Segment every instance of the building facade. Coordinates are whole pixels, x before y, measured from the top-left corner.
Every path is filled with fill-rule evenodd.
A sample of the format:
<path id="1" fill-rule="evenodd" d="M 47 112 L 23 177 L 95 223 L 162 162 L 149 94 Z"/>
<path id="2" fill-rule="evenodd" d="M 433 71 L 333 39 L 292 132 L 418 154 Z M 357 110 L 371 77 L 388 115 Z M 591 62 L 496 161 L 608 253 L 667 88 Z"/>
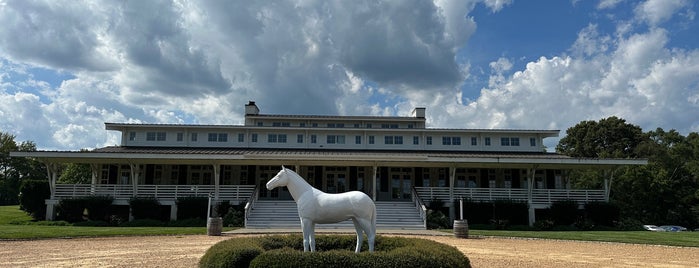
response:
<path id="1" fill-rule="evenodd" d="M 179 197 L 212 195 L 215 199 L 235 203 L 253 203 L 257 199 L 284 200 L 291 198 L 285 188 L 268 191 L 263 185 L 280 170 L 282 165 L 295 170 L 313 186 L 325 192 L 334 193 L 356 190 L 365 192 L 377 202 L 390 201 L 414 202 L 418 208 L 426 201 L 436 200 L 449 201 L 461 198 L 476 200 L 512 199 L 526 201 L 530 208 L 530 223 L 534 222 L 534 209 L 548 207 L 554 200 L 573 199 L 581 203 L 608 200 L 611 175 L 605 179 L 604 189 L 588 190 L 571 189 L 569 171 L 575 169 L 612 169 L 622 165 L 643 165 L 646 160 L 612 159 L 581 159 L 545 152 L 543 139 L 558 136 L 559 130 L 466 129 L 426 128 L 425 108 L 415 108 L 410 116 L 331 116 L 262 114 L 254 101 L 245 105 L 245 125 L 201 125 L 105 123 L 106 129 L 121 132 L 121 144 L 85 152 L 15 152 L 11 156 L 36 158 L 47 165 L 52 197 L 47 200 L 47 218 L 54 218 L 54 206 L 63 198 L 93 195 L 112 195 L 117 204 L 128 204 L 129 199 L 140 196 L 157 197 L 163 205 L 172 205 L 171 218 L 176 216 L 175 200 Z M 91 184 L 81 185 L 55 184 L 63 163 L 89 163 L 92 171 Z"/>

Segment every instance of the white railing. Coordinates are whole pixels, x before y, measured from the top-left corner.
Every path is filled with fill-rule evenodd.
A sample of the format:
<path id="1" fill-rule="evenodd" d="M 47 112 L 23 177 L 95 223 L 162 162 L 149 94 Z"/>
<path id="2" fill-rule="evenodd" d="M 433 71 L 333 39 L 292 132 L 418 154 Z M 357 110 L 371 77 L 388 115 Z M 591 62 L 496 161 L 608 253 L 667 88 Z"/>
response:
<path id="1" fill-rule="evenodd" d="M 111 196 L 116 200 L 127 200 L 136 197 L 152 197 L 157 199 L 172 200 L 182 197 L 207 197 L 209 193 L 215 193 L 215 185 L 137 185 L 135 192 L 133 185 L 100 184 L 96 185 L 84 184 L 57 184 L 55 191 L 55 198 L 58 199 L 83 197 L 92 195 Z M 255 185 L 219 185 L 219 200 L 245 201 L 252 195 Z"/>
<path id="2" fill-rule="evenodd" d="M 550 204 L 554 201 L 561 200 L 574 200 L 583 203 L 594 201 L 605 201 L 605 197 L 604 190 L 582 190 L 560 189 L 534 189 L 532 192 L 532 204 Z M 528 194 L 527 189 L 515 188 L 454 188 L 453 192 L 455 200 L 462 198 L 477 201 L 491 201 L 504 199 L 526 201 L 528 200 Z M 450 202 L 450 198 L 449 187 L 414 187 L 418 194 L 424 201 L 437 200 L 446 202 Z"/>
<path id="3" fill-rule="evenodd" d="M 253 192 L 250 196 L 244 208 L 245 209 L 244 226 L 246 227 L 248 226 L 248 222 L 249 216 L 252 211 L 254 208 L 255 203 L 257 200 L 259 196 L 259 192 L 258 187 L 253 188 Z"/>
<path id="4" fill-rule="evenodd" d="M 427 229 L 427 209 L 423 201 L 417 192 L 415 188 L 416 187 L 413 187 L 411 193 L 411 197 L 423 221 L 423 227 Z"/>

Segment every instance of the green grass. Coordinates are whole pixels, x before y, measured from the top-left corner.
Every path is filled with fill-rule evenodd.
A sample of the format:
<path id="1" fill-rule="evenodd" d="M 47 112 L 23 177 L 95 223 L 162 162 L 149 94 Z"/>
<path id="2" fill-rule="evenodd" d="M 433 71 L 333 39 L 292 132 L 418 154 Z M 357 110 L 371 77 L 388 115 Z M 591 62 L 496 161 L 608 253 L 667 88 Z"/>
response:
<path id="1" fill-rule="evenodd" d="M 94 227 L 72 226 L 54 226 L 42 225 L 31 222 L 32 219 L 19 209 L 19 206 L 0 206 L 0 239 L 34 239 L 55 238 L 78 237 L 128 236 L 163 235 L 199 235 L 206 234 L 206 227 Z M 224 231 L 231 230 L 234 228 L 224 228 Z"/>
<path id="2" fill-rule="evenodd" d="M 676 246 L 699 247 L 699 232 L 661 232 L 639 231 L 518 231 L 496 230 L 469 230 L 469 235 L 480 236 L 511 237 L 571 240 L 611 242 L 646 244 Z M 451 232 L 451 230 L 445 230 L 443 231 Z"/>

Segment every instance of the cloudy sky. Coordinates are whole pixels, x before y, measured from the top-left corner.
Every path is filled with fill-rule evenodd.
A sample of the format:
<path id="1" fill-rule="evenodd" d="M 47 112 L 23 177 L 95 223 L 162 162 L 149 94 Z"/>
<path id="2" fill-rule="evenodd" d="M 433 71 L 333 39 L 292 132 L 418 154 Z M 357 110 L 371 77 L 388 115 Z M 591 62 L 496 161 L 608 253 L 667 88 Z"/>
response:
<path id="1" fill-rule="evenodd" d="M 201 1 L 55 1 L 0 0 L 0 131 L 15 135 L 18 141 L 33 140 L 41 150 L 73 150 L 118 144 L 117 133 L 105 131 L 103 122 L 226 124 L 242 124 L 244 103 L 254 99 L 264 114 L 374 115 L 408 115 L 414 106 L 426 107 L 429 127 L 559 129 L 563 137 L 566 129 L 581 121 L 618 116 L 649 131 L 656 128 L 675 129 L 684 134 L 699 130 L 699 25 L 696 20 L 698 4 L 691 0 L 569 0 L 553 1 L 485 0 L 385 1 L 377 0 Z M 546 146 L 554 147 L 558 139 L 551 139 Z"/>

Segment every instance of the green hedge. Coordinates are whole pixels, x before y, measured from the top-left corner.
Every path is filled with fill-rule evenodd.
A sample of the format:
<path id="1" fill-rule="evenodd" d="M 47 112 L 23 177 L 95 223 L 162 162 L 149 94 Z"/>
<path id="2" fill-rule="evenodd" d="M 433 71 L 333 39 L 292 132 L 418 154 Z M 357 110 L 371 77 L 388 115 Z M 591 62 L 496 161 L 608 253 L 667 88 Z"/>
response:
<path id="1" fill-rule="evenodd" d="M 388 237 L 377 236 L 375 244 L 376 252 L 367 252 L 366 242 L 362 247 L 362 253 L 354 254 L 354 248 L 356 241 L 356 236 L 346 235 L 322 235 L 316 236 L 316 253 L 302 253 L 303 239 L 299 233 L 294 235 L 285 235 L 267 236 L 255 238 L 235 238 L 217 243 L 208 250 L 199 262 L 199 267 L 401 267 L 470 267 L 469 259 L 454 247 L 429 240 L 416 238 Z"/>
<path id="2" fill-rule="evenodd" d="M 131 215 L 133 216 L 134 220 L 148 219 L 159 220 L 161 219 L 161 206 L 157 199 L 153 198 L 138 197 L 130 199 L 129 203 L 131 211 Z"/>
<path id="3" fill-rule="evenodd" d="M 65 199 L 60 200 L 57 209 L 57 218 L 60 220 L 64 220 L 70 222 L 78 222 L 87 220 L 96 221 L 103 221 L 108 222 L 109 218 L 111 205 L 113 201 L 113 197 L 109 196 L 89 196 L 89 197 Z M 88 215 L 84 215 L 86 211 Z"/>
<path id="4" fill-rule="evenodd" d="M 20 209 L 26 212 L 35 220 L 45 220 L 46 208 L 45 200 L 51 196 L 49 184 L 47 180 L 24 180 L 21 184 L 19 191 L 20 191 L 19 195 Z"/>
<path id="5" fill-rule="evenodd" d="M 597 226 L 604 226 L 611 227 L 615 226 L 619 222 L 620 212 L 619 207 L 615 204 L 607 202 L 590 202 L 584 205 L 584 210 L 586 219 L 590 221 Z"/>
<path id="6" fill-rule="evenodd" d="M 177 219 L 181 220 L 186 219 L 194 219 L 198 218 L 202 219 L 206 219 L 207 214 L 208 198 L 206 197 L 181 197 L 183 198 L 178 198 L 176 202 L 177 206 Z"/>
<path id="7" fill-rule="evenodd" d="M 551 219 L 555 225 L 572 225 L 578 220 L 581 215 L 577 201 L 573 200 L 558 200 L 553 202 L 549 209 L 549 215 Z"/>

